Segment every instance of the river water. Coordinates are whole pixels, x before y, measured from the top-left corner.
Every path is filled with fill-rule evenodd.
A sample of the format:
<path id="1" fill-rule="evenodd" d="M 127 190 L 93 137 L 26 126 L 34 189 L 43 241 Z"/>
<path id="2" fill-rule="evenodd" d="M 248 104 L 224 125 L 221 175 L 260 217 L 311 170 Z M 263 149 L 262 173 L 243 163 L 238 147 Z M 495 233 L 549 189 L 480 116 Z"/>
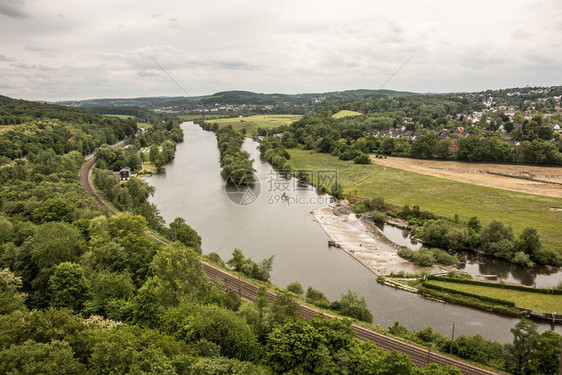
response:
<path id="1" fill-rule="evenodd" d="M 260 158 L 256 142 L 247 139 L 243 148 L 251 154 L 261 185 L 261 192 L 254 203 L 245 205 L 235 204 L 225 192 L 224 181 L 220 174 L 219 154 L 214 133 L 205 131 L 190 122 L 181 124 L 184 131 L 184 142 L 177 145 L 176 158 L 166 168 L 166 173 L 150 177 L 147 181 L 157 189 L 151 201 L 157 205 L 166 221 L 170 222 L 176 217 L 181 217 L 201 235 L 203 253 L 216 252 L 225 260 L 229 259 L 235 247 L 241 249 L 246 256 L 258 261 L 273 255 L 272 283 L 282 287 L 295 280 L 300 282 L 305 290 L 309 286 L 323 291 L 329 299 L 339 299 L 341 294 L 351 290 L 364 297 L 374 317 L 374 322 L 386 329 L 396 321 L 413 330 L 420 330 L 428 326 L 450 337 L 452 324 L 456 323 L 455 336 L 481 334 L 486 338 L 509 343 L 512 339 L 510 330 L 518 321 L 473 309 L 431 301 L 414 294 L 380 285 L 376 281 L 376 276 L 340 249 L 328 246 L 328 237 L 310 213 L 313 209 L 329 202 L 329 196 L 319 195 L 312 189 L 300 186 L 294 180 L 286 180 L 272 173 L 272 167 Z M 551 329 L 551 324 L 540 323 L 540 331 Z M 562 334 L 562 327 L 557 326 L 556 331 Z"/>

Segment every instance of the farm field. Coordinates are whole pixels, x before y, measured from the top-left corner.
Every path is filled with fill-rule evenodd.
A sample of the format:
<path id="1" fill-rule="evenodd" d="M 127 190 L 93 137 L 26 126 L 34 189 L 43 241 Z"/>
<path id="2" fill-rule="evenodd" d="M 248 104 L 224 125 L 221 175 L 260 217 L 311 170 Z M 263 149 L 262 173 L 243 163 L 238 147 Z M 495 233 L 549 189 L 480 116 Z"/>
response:
<path id="1" fill-rule="evenodd" d="M 354 111 L 348 110 L 342 110 L 332 115 L 333 118 L 341 118 L 345 117 L 362 115 L 362 113 Z"/>
<path id="2" fill-rule="evenodd" d="M 514 302 L 517 307 L 521 307 L 537 311 L 545 312 L 562 311 L 562 295 L 556 295 L 522 291 L 517 290 L 505 289 L 477 285 L 473 285 L 450 282 L 435 280 L 431 280 L 426 283 L 438 286 L 482 296 L 491 297 Z"/>
<path id="3" fill-rule="evenodd" d="M 419 205 L 422 210 L 428 210 L 443 216 L 452 217 L 457 213 L 462 220 L 467 220 L 473 216 L 478 216 L 484 225 L 496 218 L 514 227 L 514 233 L 517 237 L 525 227 L 532 226 L 539 230 L 544 245 L 562 253 L 562 236 L 560 236 L 560 223 L 562 223 L 562 211 L 554 208 L 562 208 L 562 199 L 509 191 L 449 180 L 375 164 L 361 165 L 348 161 L 343 161 L 334 156 L 312 152 L 308 150 L 299 150 L 291 149 L 289 161 L 294 169 L 323 170 L 337 170 L 339 183 L 343 186 L 345 193 L 353 194 L 368 198 L 383 196 L 387 202 L 398 205 Z"/>
<path id="4" fill-rule="evenodd" d="M 218 123 L 222 126 L 232 125 L 233 129 L 237 131 L 244 129 L 246 129 L 248 135 L 252 135 L 259 127 L 264 128 L 272 128 L 290 124 L 302 118 L 302 115 L 252 115 L 254 116 L 229 118 L 215 119 L 208 121 L 210 123 Z"/>
<path id="5" fill-rule="evenodd" d="M 380 165 L 447 179 L 479 185 L 514 191 L 553 197 L 562 198 L 562 167 L 549 167 L 518 165 L 475 163 L 470 163 L 451 161 L 424 160 L 407 158 L 393 157 L 378 159 L 372 156 L 372 162 Z M 487 172 L 507 174 L 518 176 L 528 176 L 541 181 L 535 181 L 492 174 Z"/>

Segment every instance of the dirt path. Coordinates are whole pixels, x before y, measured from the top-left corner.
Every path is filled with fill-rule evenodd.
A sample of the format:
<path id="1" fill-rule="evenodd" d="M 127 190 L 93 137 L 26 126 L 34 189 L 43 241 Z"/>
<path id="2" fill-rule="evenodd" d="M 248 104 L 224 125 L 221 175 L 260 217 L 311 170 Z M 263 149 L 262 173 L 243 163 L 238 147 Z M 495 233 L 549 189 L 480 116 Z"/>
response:
<path id="1" fill-rule="evenodd" d="M 456 181 L 494 188 L 551 197 L 562 198 L 562 167 L 547 167 L 516 165 L 469 163 L 448 161 L 425 160 L 395 157 L 380 159 L 371 156 L 371 162 L 387 167 L 400 169 L 431 176 L 444 178 Z"/>

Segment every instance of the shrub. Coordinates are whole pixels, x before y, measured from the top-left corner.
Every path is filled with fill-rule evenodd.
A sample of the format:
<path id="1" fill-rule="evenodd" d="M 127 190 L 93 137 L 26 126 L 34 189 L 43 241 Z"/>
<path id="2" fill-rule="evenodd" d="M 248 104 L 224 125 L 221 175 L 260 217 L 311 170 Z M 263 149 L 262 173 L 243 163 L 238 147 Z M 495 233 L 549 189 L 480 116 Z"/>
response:
<path id="1" fill-rule="evenodd" d="M 386 220 L 386 214 L 383 212 L 375 210 L 371 212 L 371 217 L 374 222 L 385 222 Z"/>
<path id="2" fill-rule="evenodd" d="M 422 248 L 414 253 L 412 260 L 416 265 L 423 266 L 432 266 L 435 262 L 436 261 L 434 256 L 430 249 L 428 249 Z"/>
<path id="3" fill-rule="evenodd" d="M 301 295 L 303 295 L 304 291 L 301 284 L 297 281 L 296 281 L 289 283 L 286 288 L 287 290 L 300 296 Z"/>
<path id="4" fill-rule="evenodd" d="M 357 164 L 368 164 L 371 162 L 368 154 L 362 154 L 354 158 L 354 163 Z"/>
<path id="5" fill-rule="evenodd" d="M 434 257 L 437 264 L 446 265 L 454 265 L 458 263 L 459 262 L 458 258 L 454 255 L 452 255 L 443 250 L 439 249 L 431 249 L 432 252 Z"/>

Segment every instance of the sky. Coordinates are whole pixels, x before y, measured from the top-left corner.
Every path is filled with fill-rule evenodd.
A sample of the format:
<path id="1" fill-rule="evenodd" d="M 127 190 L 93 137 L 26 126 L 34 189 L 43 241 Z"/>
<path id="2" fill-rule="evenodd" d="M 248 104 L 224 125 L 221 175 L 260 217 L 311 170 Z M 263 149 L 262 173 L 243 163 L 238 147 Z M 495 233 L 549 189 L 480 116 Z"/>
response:
<path id="1" fill-rule="evenodd" d="M 228 90 L 243 90 L 267 93 L 302 93 L 381 88 L 417 92 L 461 92 L 527 86 L 562 86 L 562 0 L 391 0 L 159 0 L 0 0 L 0 94 L 30 100 L 61 100 L 118 97 L 205 95 Z"/>

